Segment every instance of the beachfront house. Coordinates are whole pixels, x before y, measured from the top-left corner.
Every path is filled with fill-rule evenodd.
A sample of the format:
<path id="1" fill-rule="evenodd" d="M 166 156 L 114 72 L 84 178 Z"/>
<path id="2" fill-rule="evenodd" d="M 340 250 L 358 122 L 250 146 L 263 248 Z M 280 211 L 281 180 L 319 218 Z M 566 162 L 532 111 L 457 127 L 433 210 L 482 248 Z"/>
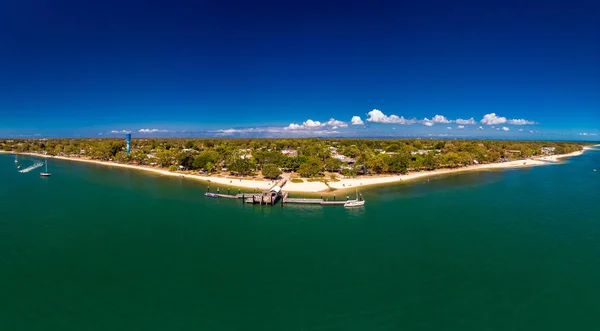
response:
<path id="1" fill-rule="evenodd" d="M 336 155 L 332 155 L 332 157 L 339 160 L 344 163 L 349 164 L 353 164 L 357 161 L 353 158 L 352 158 L 339 154 L 334 154 Z"/>
<path id="2" fill-rule="evenodd" d="M 552 153 L 554 152 L 556 148 L 554 147 L 542 147 L 541 150 L 542 154 L 543 154 L 547 155 Z"/>

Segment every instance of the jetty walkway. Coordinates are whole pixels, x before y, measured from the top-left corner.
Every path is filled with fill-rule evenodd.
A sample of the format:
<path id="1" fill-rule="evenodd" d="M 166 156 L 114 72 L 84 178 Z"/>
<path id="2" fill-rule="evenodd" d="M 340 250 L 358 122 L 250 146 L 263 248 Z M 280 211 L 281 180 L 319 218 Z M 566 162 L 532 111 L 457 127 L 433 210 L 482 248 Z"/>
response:
<path id="1" fill-rule="evenodd" d="M 31 166 L 21 170 L 18 171 L 21 173 L 26 173 L 36 169 L 43 166 L 44 164 L 41 162 L 37 162 Z"/>

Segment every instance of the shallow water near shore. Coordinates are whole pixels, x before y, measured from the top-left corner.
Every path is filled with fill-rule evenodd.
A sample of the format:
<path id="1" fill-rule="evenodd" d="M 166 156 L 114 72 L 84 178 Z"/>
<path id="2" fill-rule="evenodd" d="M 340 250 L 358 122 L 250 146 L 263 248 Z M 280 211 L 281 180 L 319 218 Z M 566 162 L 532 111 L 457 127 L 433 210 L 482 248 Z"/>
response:
<path id="1" fill-rule="evenodd" d="M 17 173 L 13 156 L 0 154 L 0 330 L 511 330 L 598 330 L 600 319 L 600 151 L 592 150 L 561 164 L 529 168 L 462 173 L 361 190 L 368 204 L 363 208 L 307 206 L 264 207 L 244 205 L 235 200 L 205 198 L 206 184 L 173 177 L 166 177 L 133 170 L 49 159 L 50 178 L 40 178 L 38 170 L 25 174 Z M 24 165 L 40 159 L 23 156 Z"/>

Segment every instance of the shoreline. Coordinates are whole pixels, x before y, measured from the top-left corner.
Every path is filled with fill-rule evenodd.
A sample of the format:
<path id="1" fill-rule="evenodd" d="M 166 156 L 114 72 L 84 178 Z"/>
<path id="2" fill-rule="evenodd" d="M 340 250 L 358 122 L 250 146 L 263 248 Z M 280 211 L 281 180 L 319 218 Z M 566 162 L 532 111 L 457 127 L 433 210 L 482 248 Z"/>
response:
<path id="1" fill-rule="evenodd" d="M 294 183 L 289 180 L 289 174 L 285 176 L 288 180 L 283 190 L 287 192 L 313 194 L 323 193 L 325 194 L 348 191 L 361 187 L 395 183 L 414 180 L 427 177 L 473 171 L 519 168 L 523 168 L 544 165 L 557 164 L 561 159 L 581 155 L 588 149 L 565 154 L 537 157 L 529 159 L 497 163 L 474 165 L 451 169 L 441 169 L 430 171 L 413 172 L 403 175 L 390 175 L 368 176 L 349 178 L 342 178 L 335 182 L 330 180 L 327 184 L 319 181 L 310 182 L 304 178 L 302 183 Z M 160 168 L 126 164 L 71 157 L 57 156 L 51 156 L 33 153 L 18 153 L 10 151 L 0 151 L 0 154 L 16 154 L 95 164 L 145 171 L 167 176 L 189 179 L 204 182 L 210 185 L 215 184 L 229 187 L 262 191 L 270 188 L 278 181 L 272 180 L 246 179 L 206 176 L 173 172 Z"/>

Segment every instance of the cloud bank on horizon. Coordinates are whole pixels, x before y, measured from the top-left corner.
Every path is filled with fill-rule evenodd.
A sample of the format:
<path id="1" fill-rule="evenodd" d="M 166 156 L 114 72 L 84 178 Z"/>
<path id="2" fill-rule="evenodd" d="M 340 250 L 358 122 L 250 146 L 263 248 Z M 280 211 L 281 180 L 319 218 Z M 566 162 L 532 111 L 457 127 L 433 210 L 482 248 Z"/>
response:
<path id="1" fill-rule="evenodd" d="M 216 136 L 231 136 L 251 133 L 256 134 L 267 134 L 297 136 L 307 136 L 341 134 L 345 133 L 353 136 L 360 135 L 356 128 L 363 129 L 362 133 L 377 131 L 377 125 L 387 125 L 389 124 L 410 126 L 419 124 L 425 127 L 420 133 L 424 136 L 428 134 L 427 128 L 431 128 L 438 124 L 457 124 L 456 130 L 468 130 L 469 127 L 479 131 L 484 131 L 484 126 L 474 127 L 478 123 L 488 126 L 501 124 L 518 126 L 539 124 L 533 121 L 524 119 L 509 119 L 499 116 L 495 113 L 484 114 L 480 121 L 476 121 L 474 117 L 466 118 L 450 119 L 443 115 L 437 114 L 429 118 L 426 117 L 422 119 L 412 118 L 407 118 L 393 114 L 387 115 L 379 109 L 373 109 L 366 114 L 365 121 L 358 115 L 353 115 L 348 123 L 331 117 L 328 121 L 323 121 L 308 119 L 300 124 L 291 122 L 288 126 L 278 127 L 248 128 L 234 128 L 222 129 L 214 131 Z M 496 130 L 506 132 L 511 131 L 509 127 L 505 126 Z M 451 130 L 452 126 L 446 126 L 447 130 Z M 396 130 L 395 125 L 391 130 Z"/>
<path id="2" fill-rule="evenodd" d="M 538 130 L 524 130 L 521 126 L 533 126 L 541 123 L 532 120 L 521 118 L 509 118 L 501 116 L 493 112 L 485 114 L 477 121 L 474 117 L 453 119 L 439 114 L 429 117 L 420 118 L 399 116 L 395 114 L 388 115 L 379 109 L 373 109 L 363 116 L 355 115 L 346 121 L 331 117 L 327 120 L 322 120 L 307 119 L 302 122 L 293 122 L 283 126 L 243 127 L 233 127 L 195 132 L 208 137 L 309 137 L 325 136 L 352 137 L 382 135 L 386 132 L 401 136 L 404 132 L 405 136 L 438 136 L 445 137 L 450 135 L 441 131 L 456 130 L 452 136 L 463 137 L 476 137 L 485 134 L 492 135 L 511 134 L 515 135 L 540 133 Z M 135 130 L 131 129 L 112 130 L 98 135 L 120 135 L 135 132 L 142 136 L 176 136 L 184 133 L 193 135 L 193 131 L 182 131 L 152 128 L 143 128 Z M 598 135 L 593 132 L 580 132 L 578 137 L 590 137 Z M 396 130 L 398 125 L 406 129 Z M 409 127 L 416 128 L 411 131 L 407 131 Z"/>

